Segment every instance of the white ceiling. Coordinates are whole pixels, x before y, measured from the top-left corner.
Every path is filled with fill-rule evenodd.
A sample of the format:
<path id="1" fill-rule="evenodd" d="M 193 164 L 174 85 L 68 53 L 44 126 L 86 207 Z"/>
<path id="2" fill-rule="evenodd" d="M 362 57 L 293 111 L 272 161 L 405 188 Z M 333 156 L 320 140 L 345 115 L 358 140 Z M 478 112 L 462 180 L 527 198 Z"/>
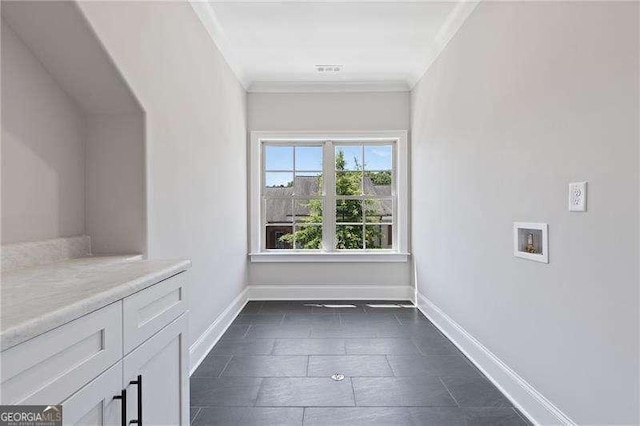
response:
<path id="1" fill-rule="evenodd" d="M 225 1 L 227 2 L 192 3 L 212 37 L 246 88 L 252 91 L 287 91 L 327 90 L 345 88 L 352 90 L 410 90 L 473 9 L 477 3 L 459 1 L 439 2 L 428 1 L 418 2 L 257 2 Z M 341 64 L 343 71 L 336 73 L 318 73 L 314 66 L 318 64 Z"/>

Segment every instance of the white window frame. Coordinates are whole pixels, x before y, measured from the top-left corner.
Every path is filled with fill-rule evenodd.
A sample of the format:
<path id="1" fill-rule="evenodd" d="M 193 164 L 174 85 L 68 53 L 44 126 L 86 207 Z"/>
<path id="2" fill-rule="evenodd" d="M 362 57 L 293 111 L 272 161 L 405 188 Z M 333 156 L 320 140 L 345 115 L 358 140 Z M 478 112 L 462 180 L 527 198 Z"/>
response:
<path id="1" fill-rule="evenodd" d="M 252 262 L 405 262 L 409 259 L 408 240 L 408 152 L 406 131 L 321 132 L 275 132 L 253 131 L 250 137 L 250 198 L 249 202 L 250 212 L 250 258 Z M 263 144 L 285 144 L 286 142 L 297 143 L 322 143 L 329 147 L 323 149 L 323 171 L 325 187 L 322 194 L 325 202 L 324 215 L 329 217 L 323 222 L 323 239 L 326 250 L 265 250 L 264 221 L 262 203 L 262 188 L 264 171 Z M 393 233 L 394 249 L 390 250 L 379 249 L 363 250 L 352 249 L 348 250 L 335 249 L 335 230 L 328 227 L 335 227 L 335 208 L 327 207 L 335 203 L 336 196 L 333 190 L 335 183 L 335 164 L 328 157 L 336 145 L 354 143 L 381 143 L 390 141 L 394 143 L 395 150 L 394 161 L 395 196 L 393 224 Z"/>

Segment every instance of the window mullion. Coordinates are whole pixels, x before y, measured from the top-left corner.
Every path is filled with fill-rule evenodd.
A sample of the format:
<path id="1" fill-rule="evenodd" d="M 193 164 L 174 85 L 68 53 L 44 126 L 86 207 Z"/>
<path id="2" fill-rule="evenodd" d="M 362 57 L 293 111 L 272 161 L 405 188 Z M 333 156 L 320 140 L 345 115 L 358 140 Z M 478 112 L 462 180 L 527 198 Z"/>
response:
<path id="1" fill-rule="evenodd" d="M 336 220 L 335 213 L 335 155 L 334 144 L 330 141 L 326 141 L 323 145 L 323 186 L 324 198 L 323 221 L 323 246 L 326 251 L 335 251 L 336 242 L 335 229 L 335 224 Z"/>

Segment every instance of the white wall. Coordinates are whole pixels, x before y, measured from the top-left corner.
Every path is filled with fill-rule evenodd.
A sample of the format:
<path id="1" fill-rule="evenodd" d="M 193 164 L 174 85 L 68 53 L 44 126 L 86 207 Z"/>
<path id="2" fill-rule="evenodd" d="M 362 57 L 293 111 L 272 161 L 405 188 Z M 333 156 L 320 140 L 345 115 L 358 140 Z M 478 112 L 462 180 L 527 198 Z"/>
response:
<path id="1" fill-rule="evenodd" d="M 60 87 L 4 20 L 2 24 L 2 80 L 1 84 L 2 112 L 2 170 L 1 174 L 2 220 L 2 244 L 78 235 L 84 232 L 85 224 L 84 175 L 85 171 L 84 150 L 84 117 L 77 105 Z"/>
<path id="2" fill-rule="evenodd" d="M 588 2 L 482 2 L 412 92 L 413 183 L 413 225 L 413 252 L 417 265 L 419 290 L 578 424 L 638 424 L 639 330 L 638 300 L 639 164 L 639 83 L 638 3 Z M 512 257 L 512 221 L 548 222 L 550 263 L 546 265 Z M 589 181 L 588 213 L 567 212 L 568 182 Z"/>
<path id="3" fill-rule="evenodd" d="M 190 258 L 193 263 L 190 291 L 190 341 L 194 342 L 243 289 L 246 283 L 247 230 L 246 225 L 246 94 L 187 2 L 86 2 L 79 3 L 90 23 L 145 110 L 146 119 L 148 245 L 150 258 Z"/>
<path id="4" fill-rule="evenodd" d="M 140 114 L 92 114 L 87 116 L 86 127 L 86 233 L 91 236 L 92 250 L 93 254 L 146 253 L 145 177 L 144 136 L 144 117 Z"/>
<path id="5" fill-rule="evenodd" d="M 248 125 L 250 131 L 338 131 L 409 130 L 410 108 L 410 93 L 364 93 L 250 93 L 248 97 Z M 400 263 L 250 263 L 249 285 L 311 285 L 318 284 L 341 285 L 361 285 L 406 286 L 410 285 L 410 262 Z"/>
<path id="6" fill-rule="evenodd" d="M 248 97 L 248 118 L 250 131 L 339 131 L 378 130 L 408 130 L 410 119 L 410 93 L 392 92 L 386 93 L 354 92 L 352 93 L 250 93 Z"/>

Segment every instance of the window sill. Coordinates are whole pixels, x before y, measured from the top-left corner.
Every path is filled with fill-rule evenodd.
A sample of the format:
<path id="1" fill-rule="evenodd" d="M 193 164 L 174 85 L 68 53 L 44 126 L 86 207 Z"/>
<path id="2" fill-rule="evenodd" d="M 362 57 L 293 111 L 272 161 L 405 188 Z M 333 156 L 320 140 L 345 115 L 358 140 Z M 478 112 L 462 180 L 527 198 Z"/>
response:
<path id="1" fill-rule="evenodd" d="M 249 253 L 251 262 L 256 263 L 291 262 L 301 262 L 318 263 L 322 262 L 335 263 L 349 262 L 353 263 L 364 262 L 384 262 L 388 263 L 395 262 L 407 262 L 410 256 L 409 253 L 386 252 L 380 253 L 370 252 L 362 253 L 322 253 L 316 252 L 310 253 L 296 252 L 282 253 L 267 252 L 263 253 Z"/>

